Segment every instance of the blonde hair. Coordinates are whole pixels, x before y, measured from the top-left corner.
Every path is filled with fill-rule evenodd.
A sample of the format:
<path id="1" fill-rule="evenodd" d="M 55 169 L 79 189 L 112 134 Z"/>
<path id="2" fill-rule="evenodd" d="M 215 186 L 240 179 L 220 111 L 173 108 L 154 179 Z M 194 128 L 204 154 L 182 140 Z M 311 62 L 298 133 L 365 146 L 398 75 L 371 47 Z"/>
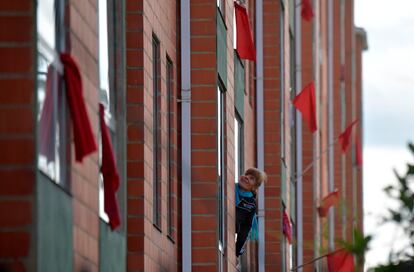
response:
<path id="1" fill-rule="evenodd" d="M 251 168 L 250 168 L 245 171 L 245 175 L 251 175 L 255 178 L 256 184 L 254 190 L 255 192 L 261 185 L 261 184 L 267 180 L 267 175 L 265 172 L 253 167 Z"/>

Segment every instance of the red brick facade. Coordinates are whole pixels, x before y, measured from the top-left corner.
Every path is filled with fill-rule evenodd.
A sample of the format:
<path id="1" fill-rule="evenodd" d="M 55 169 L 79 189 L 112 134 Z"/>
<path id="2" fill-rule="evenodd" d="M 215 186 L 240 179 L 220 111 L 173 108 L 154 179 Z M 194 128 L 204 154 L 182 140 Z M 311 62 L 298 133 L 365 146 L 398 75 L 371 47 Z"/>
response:
<path id="1" fill-rule="evenodd" d="M 35 40 L 34 33 L 34 4 L 30 1 L 9 2 L 5 1 L 0 4 L 0 19 L 1 23 L 0 36 L 0 54 L 3 60 L 0 66 L 0 112 L 0 147 L 2 151 L 0 162 L 0 179 L 2 185 L 0 191 L 0 212 L 2 216 L 0 220 L 0 267 L 9 268 L 15 271 L 24 271 L 24 267 L 29 267 L 35 263 L 35 254 L 31 249 L 35 240 L 34 224 L 36 219 L 34 214 L 35 170 L 33 166 L 35 161 L 36 139 L 33 132 L 35 128 L 35 96 L 33 92 L 36 85 L 33 73 L 35 65 L 34 48 Z M 3 26 L 15 25 L 14 29 Z"/>
<path id="2" fill-rule="evenodd" d="M 40 251 L 43 245 L 54 241 L 40 241 L 46 231 L 40 221 L 39 209 L 43 203 L 39 193 L 41 186 L 52 185 L 54 192 L 68 199 L 68 211 L 61 211 L 70 219 L 68 253 L 57 257 L 50 263 L 63 264 L 61 257 L 66 259 L 66 269 L 76 271 L 111 271 L 108 251 L 120 258 L 112 262 L 119 271 L 180 271 L 188 268 L 198 271 L 236 271 L 235 240 L 235 170 L 236 153 L 235 124 L 237 97 L 236 92 L 234 36 L 233 0 L 223 0 L 219 9 L 216 1 L 190 0 L 190 71 L 182 71 L 181 64 L 180 1 L 166 0 L 137 0 L 113 1 L 117 29 L 110 39 L 115 49 L 112 71 L 117 101 L 115 145 L 121 182 L 118 198 L 121 208 L 122 227 L 112 233 L 99 214 L 100 156 L 96 151 L 79 163 L 75 161 L 72 127 L 68 136 L 67 188 L 46 178 L 37 167 L 39 124 L 37 53 L 37 11 L 34 1 L 1 1 L 0 6 L 0 118 L 0 215 L 0 267 L 14 271 L 40 271 L 44 264 Z M 264 169 L 269 176 L 264 188 L 265 263 L 258 264 L 258 243 L 250 240 L 243 261 L 243 270 L 256 272 L 261 264 L 266 271 L 289 271 L 291 259 L 294 267 L 298 249 L 303 251 L 303 263 L 327 251 L 328 239 L 326 235 L 328 220 L 320 220 L 315 209 L 322 196 L 328 193 L 329 172 L 334 170 L 334 184 L 345 197 L 341 202 L 346 208 L 345 226 L 341 205 L 335 207 L 335 238 L 352 239 L 352 226 L 362 229 L 362 169 L 355 165 L 354 139 L 347 154 L 342 156 L 339 143 L 331 145 L 327 131 L 332 117 L 334 126 L 334 140 L 353 119 L 360 119 L 353 134 L 362 140 L 362 51 L 366 49 L 365 33 L 360 29 L 355 30 L 353 19 L 353 1 L 333 1 L 333 67 L 328 67 L 328 6 L 326 1 L 313 1 L 316 17 L 310 22 L 300 20 L 302 33 L 295 33 L 294 7 L 287 1 L 263 0 L 263 18 L 256 18 L 256 0 L 251 0 L 246 3 L 254 38 L 257 20 L 263 19 L 263 67 L 264 155 Z M 85 102 L 95 138 L 98 145 L 100 134 L 98 107 L 100 98 L 98 0 L 65 0 L 65 50 L 73 56 L 80 68 Z M 181 170 L 181 108 L 181 74 L 189 72 L 191 80 L 191 233 L 182 233 Z M 243 168 L 257 167 L 257 113 L 256 62 L 242 61 L 245 88 L 242 99 L 243 115 Z M 306 123 L 302 123 L 302 146 L 296 146 L 296 125 L 292 103 L 297 68 L 301 70 L 302 87 L 314 80 L 317 88 L 318 132 L 311 134 Z M 282 214 L 285 208 L 293 222 L 297 223 L 296 162 L 297 154 L 301 156 L 303 169 L 314 162 L 314 166 L 303 175 L 303 249 L 297 248 L 296 240 L 290 246 L 282 232 Z M 218 86 L 223 90 L 224 127 L 223 131 L 224 249 L 219 248 L 219 224 L 218 137 Z M 182 237 L 192 235 L 190 268 L 182 263 Z M 328 70 L 333 69 L 333 116 L 329 115 L 328 99 Z M 294 67 L 296 35 L 300 35 L 301 67 Z M 329 169 L 327 148 L 334 148 L 334 169 Z M 220 47 L 220 34 L 224 35 L 224 52 Z M 118 240 L 117 249 L 104 247 Z M 313 271 L 317 265 L 304 267 L 304 271 Z M 225 61 L 219 58 L 225 51 Z"/>

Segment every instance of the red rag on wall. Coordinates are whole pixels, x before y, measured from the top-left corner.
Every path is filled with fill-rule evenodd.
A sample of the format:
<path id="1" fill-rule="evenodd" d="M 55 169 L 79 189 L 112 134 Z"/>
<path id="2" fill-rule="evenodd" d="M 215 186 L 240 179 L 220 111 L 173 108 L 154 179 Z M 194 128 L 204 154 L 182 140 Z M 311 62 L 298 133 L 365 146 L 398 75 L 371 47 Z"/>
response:
<path id="1" fill-rule="evenodd" d="M 104 117 L 104 106 L 101 104 L 99 104 L 99 108 L 102 143 L 102 161 L 101 172 L 103 177 L 104 187 L 104 210 L 107 214 L 109 218 L 109 223 L 112 230 L 116 229 L 121 223 L 121 219 L 119 207 L 117 198 L 116 193 L 119 187 L 120 183 L 119 175 L 117 169 L 111 140 L 109 130 L 105 122 Z"/>
<path id="2" fill-rule="evenodd" d="M 256 62 L 256 51 L 253 39 L 252 31 L 249 23 L 249 19 L 246 8 L 238 3 L 234 2 L 235 11 L 236 27 L 237 34 L 236 45 L 236 49 L 241 59 L 248 59 Z"/>
<path id="3" fill-rule="evenodd" d="M 356 163 L 358 167 L 361 167 L 363 164 L 363 160 L 362 149 L 359 137 L 356 137 L 355 149 L 356 159 Z"/>
<path id="4" fill-rule="evenodd" d="M 286 211 L 285 209 L 283 212 L 283 233 L 286 237 L 290 244 L 292 243 L 292 227 L 291 222 L 289 216 Z"/>
<path id="5" fill-rule="evenodd" d="M 353 255 L 350 253 L 344 250 L 340 250 L 327 255 L 328 267 L 328 271 L 331 272 L 353 272 L 355 271 L 354 260 Z"/>
<path id="6" fill-rule="evenodd" d="M 314 83 L 310 82 L 294 99 L 293 102 L 294 106 L 301 112 L 302 116 L 302 117 L 308 124 L 309 129 L 312 133 L 316 131 L 317 130 L 316 113 L 316 107 Z"/>
<path id="7" fill-rule="evenodd" d="M 308 21 L 312 20 L 312 19 L 314 16 L 312 5 L 310 1 L 311 0 L 302 0 L 301 9 L 301 15 L 304 20 Z"/>
<path id="8" fill-rule="evenodd" d="M 320 217 L 326 217 L 328 213 L 329 209 L 329 208 L 338 203 L 339 199 L 339 192 L 336 190 L 330 193 L 322 199 L 321 204 L 317 209 Z"/>
<path id="9" fill-rule="evenodd" d="M 83 90 L 81 77 L 78 66 L 70 54 L 63 53 L 59 56 L 64 67 L 64 75 L 66 87 L 66 95 L 70 109 L 73 128 L 75 147 L 75 153 L 76 161 L 81 162 L 83 158 L 97 150 L 97 146 L 87 112 L 83 96 Z"/>
<path id="10" fill-rule="evenodd" d="M 341 147 L 342 153 L 346 153 L 350 143 L 350 138 L 352 134 L 352 129 L 354 125 L 358 122 L 358 120 L 354 120 L 339 136 L 339 140 L 341 144 Z"/>

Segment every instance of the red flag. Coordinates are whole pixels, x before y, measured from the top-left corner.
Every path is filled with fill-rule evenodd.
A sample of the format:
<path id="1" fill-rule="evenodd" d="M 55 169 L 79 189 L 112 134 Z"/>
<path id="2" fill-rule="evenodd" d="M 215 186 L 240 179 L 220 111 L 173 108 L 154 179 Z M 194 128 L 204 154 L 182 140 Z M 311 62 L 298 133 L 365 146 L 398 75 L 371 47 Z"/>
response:
<path id="1" fill-rule="evenodd" d="M 310 82 L 294 99 L 293 102 L 294 106 L 301 112 L 302 116 L 303 119 L 307 121 L 309 128 L 313 134 L 317 129 L 316 114 L 316 108 L 314 83 Z"/>
<path id="2" fill-rule="evenodd" d="M 248 59 L 256 62 L 256 52 L 253 39 L 252 31 L 249 23 L 249 19 L 246 8 L 238 3 L 234 2 L 235 10 L 236 27 L 237 35 L 236 44 L 236 49 L 241 59 Z"/>
<path id="3" fill-rule="evenodd" d="M 311 0 L 302 0 L 301 9 L 301 15 L 304 20 L 309 21 L 313 18 L 314 15 L 312 5 L 310 1 Z"/>
<path id="4" fill-rule="evenodd" d="M 331 272 L 353 272 L 355 271 L 354 260 L 353 255 L 350 253 L 344 250 L 341 250 L 337 251 L 327 255 L 328 267 L 328 271 Z"/>
<path id="5" fill-rule="evenodd" d="M 78 66 L 70 54 L 62 53 L 60 57 L 64 68 L 64 75 L 66 87 L 66 94 L 70 108 L 74 134 L 75 150 L 76 161 L 81 162 L 84 157 L 97 150 L 97 146 L 95 140 L 90 122 L 88 116 L 82 92 L 83 92 L 81 77 Z"/>
<path id="6" fill-rule="evenodd" d="M 99 104 L 100 124 L 101 128 L 102 146 L 102 162 L 101 171 L 103 176 L 104 186 L 104 209 L 107 214 L 109 218 L 109 223 L 112 230 L 116 229 L 121 223 L 121 219 L 120 212 L 116 195 L 116 191 L 118 190 L 120 182 L 112 146 L 109 130 L 105 122 L 104 117 L 104 106 L 101 104 Z"/>
<path id="7" fill-rule="evenodd" d="M 283 233 L 286 237 L 287 239 L 290 244 L 292 243 L 292 229 L 291 222 L 289 216 L 286 211 L 285 209 L 283 212 Z"/>
<path id="8" fill-rule="evenodd" d="M 342 153 L 346 153 L 347 150 L 350 143 L 350 139 L 352 132 L 352 127 L 356 124 L 358 120 L 354 120 L 339 136 L 339 140 L 341 143 L 341 145 Z"/>
<path id="9" fill-rule="evenodd" d="M 360 139 L 359 137 L 356 137 L 355 149 L 356 159 L 356 163 L 358 167 L 362 167 L 363 163 L 362 150 L 361 146 Z"/>
<path id="10" fill-rule="evenodd" d="M 328 213 L 330 207 L 336 204 L 338 204 L 337 203 L 339 199 L 339 194 L 338 190 L 335 190 L 327 195 L 327 196 L 323 198 L 320 205 L 317 209 L 320 217 L 326 217 Z"/>

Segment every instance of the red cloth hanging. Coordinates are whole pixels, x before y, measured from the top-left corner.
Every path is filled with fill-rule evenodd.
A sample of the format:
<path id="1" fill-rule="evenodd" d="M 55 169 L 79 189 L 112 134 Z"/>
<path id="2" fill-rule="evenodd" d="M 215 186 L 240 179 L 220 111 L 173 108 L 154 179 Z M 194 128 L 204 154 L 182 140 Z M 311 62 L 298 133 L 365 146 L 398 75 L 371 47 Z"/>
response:
<path id="1" fill-rule="evenodd" d="M 45 99 L 44 99 L 42 111 L 39 123 L 39 142 L 40 140 L 39 152 L 46 157 L 47 161 L 55 161 L 55 141 L 56 139 L 54 134 L 55 130 L 55 123 L 53 119 L 54 103 L 54 96 L 57 95 L 57 90 L 55 93 L 53 88 L 54 83 L 57 78 L 57 74 L 55 70 L 52 65 L 49 65 L 46 76 L 45 89 Z"/>
<path id="2" fill-rule="evenodd" d="M 316 131 L 317 129 L 316 114 L 316 110 L 315 91 L 314 84 L 315 83 L 311 82 L 294 98 L 293 103 L 293 105 L 301 112 L 302 116 L 302 117 L 308 124 L 308 126 L 312 133 Z"/>
<path id="3" fill-rule="evenodd" d="M 328 271 L 331 272 L 353 272 L 355 271 L 354 260 L 353 255 L 350 253 L 344 250 L 341 250 L 337 251 L 327 255 L 328 267 Z"/>
<path id="4" fill-rule="evenodd" d="M 248 59 L 256 62 L 256 51 L 253 39 L 252 31 L 249 23 L 249 19 L 246 8 L 238 3 L 234 2 L 235 10 L 236 28 L 237 34 L 236 45 L 236 49 L 241 59 Z"/>
<path id="5" fill-rule="evenodd" d="M 338 190 L 335 190 L 327 195 L 327 196 L 323 198 L 320 205 L 317 209 L 320 217 L 326 217 L 328 213 L 330 207 L 331 207 L 337 204 L 339 200 L 339 194 Z"/>
<path id="6" fill-rule="evenodd" d="M 73 126 L 75 149 L 75 153 L 76 161 L 81 162 L 84 157 L 97 150 L 97 147 L 90 122 L 88 116 L 82 92 L 83 92 L 81 77 L 78 66 L 70 54 L 62 53 L 60 56 L 64 69 L 64 75 L 66 87 L 66 94 L 70 109 Z"/>
<path id="7" fill-rule="evenodd" d="M 304 20 L 309 21 L 314 17 L 313 9 L 312 7 L 311 0 L 302 0 L 301 9 L 301 15 Z"/>
<path id="8" fill-rule="evenodd" d="M 101 104 L 99 104 L 100 124 L 101 128 L 102 154 L 102 161 L 101 172 L 103 177 L 104 187 L 104 210 L 107 214 L 109 218 L 109 223 L 112 230 L 113 230 L 120 226 L 121 220 L 120 212 L 116 194 L 120 184 L 120 181 L 116 165 L 115 158 L 111 141 L 109 130 L 105 122 L 104 117 L 104 106 Z"/>
<path id="9" fill-rule="evenodd" d="M 352 134 L 352 129 L 354 125 L 358 122 L 358 120 L 354 120 L 339 136 L 339 140 L 341 144 L 341 147 L 342 153 L 346 153 L 350 143 L 350 138 Z"/>
<path id="10" fill-rule="evenodd" d="M 362 167 L 363 163 L 362 149 L 360 139 L 359 137 L 356 137 L 355 149 L 356 159 L 356 164 L 358 167 Z"/>
<path id="11" fill-rule="evenodd" d="M 283 233 L 287 239 L 290 244 L 292 243 L 292 227 L 290 219 L 288 214 L 285 209 L 283 212 Z"/>

